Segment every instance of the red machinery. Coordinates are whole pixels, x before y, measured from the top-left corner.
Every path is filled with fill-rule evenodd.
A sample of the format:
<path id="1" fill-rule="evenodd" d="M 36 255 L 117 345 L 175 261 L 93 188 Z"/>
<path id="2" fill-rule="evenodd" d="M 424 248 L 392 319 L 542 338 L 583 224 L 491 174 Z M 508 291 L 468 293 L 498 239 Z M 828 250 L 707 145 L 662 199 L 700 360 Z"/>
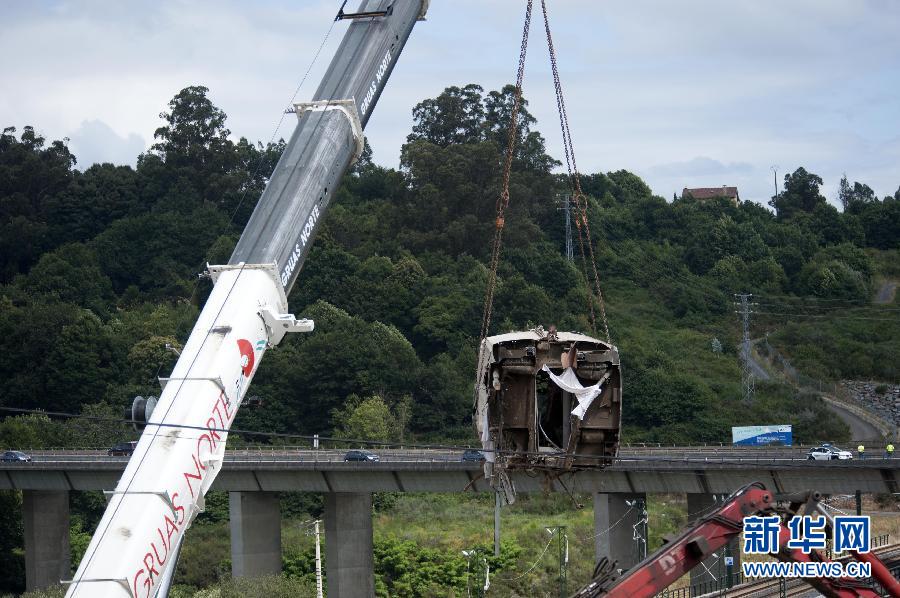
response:
<path id="1" fill-rule="evenodd" d="M 781 549 L 776 557 L 783 562 L 831 562 L 826 556 L 816 550 L 805 555 L 801 550 L 787 548 L 790 533 L 787 523 L 805 503 L 805 512 L 809 514 L 818 511 L 830 519 L 818 506 L 819 494 L 811 492 L 787 497 L 788 507 L 777 508 L 772 494 L 758 481 L 741 489 L 731 496 L 722 507 L 687 530 L 630 570 L 620 576 L 616 574 L 615 564 L 604 559 L 597 566 L 594 579 L 573 596 L 580 598 L 651 598 L 741 534 L 744 517 L 755 515 L 766 516 L 777 515 L 782 518 L 779 536 Z M 838 598 L 877 598 L 880 594 L 858 578 L 803 578 L 824 596 Z M 858 561 L 871 564 L 872 576 L 893 598 L 900 598 L 900 585 L 880 559 L 873 553 L 862 554 L 851 551 L 851 557 Z"/>

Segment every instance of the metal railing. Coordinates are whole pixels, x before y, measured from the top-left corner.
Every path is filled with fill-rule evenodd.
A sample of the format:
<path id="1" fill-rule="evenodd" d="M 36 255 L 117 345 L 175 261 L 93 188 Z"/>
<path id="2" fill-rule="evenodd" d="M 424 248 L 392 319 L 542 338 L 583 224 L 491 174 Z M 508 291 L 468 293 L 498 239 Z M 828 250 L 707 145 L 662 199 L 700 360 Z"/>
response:
<path id="1" fill-rule="evenodd" d="M 646 445 L 623 445 L 613 464 L 629 465 L 637 462 L 735 464 L 777 464 L 783 462 L 808 463 L 808 447 L 801 445 L 786 447 L 762 447 L 719 445 L 672 446 Z M 264 445 L 226 450 L 225 458 L 226 462 L 297 462 L 331 463 L 343 461 L 347 451 L 358 449 L 330 448 L 313 449 L 306 446 L 285 446 Z M 462 460 L 464 452 L 471 449 L 466 447 L 452 448 L 391 448 L 371 447 L 366 450 L 378 455 L 381 461 L 406 462 L 449 462 Z M 77 462 L 100 461 L 108 459 L 128 459 L 124 456 L 110 457 L 108 449 L 87 448 L 71 449 L 57 449 L 24 450 L 35 461 Z M 883 444 L 867 444 L 864 460 L 881 463 L 889 459 Z M 860 456 L 854 449 L 852 453 L 854 462 L 859 462 Z M 900 459 L 900 453 L 896 453 L 891 459 Z M 809 465 L 828 465 L 818 461 Z"/>
<path id="2" fill-rule="evenodd" d="M 771 579 L 745 578 L 740 570 L 729 575 L 724 574 L 717 579 L 672 589 L 668 589 L 657 595 L 657 598 L 694 598 L 701 596 L 717 594 L 723 596 L 749 596 L 757 594 L 764 595 L 772 594 L 771 588 L 779 583 L 777 579 Z M 897 547 L 890 544 L 890 534 L 883 534 L 872 538 L 871 545 L 872 550 L 889 549 L 882 556 L 894 555 Z M 785 589 L 805 584 L 801 579 L 788 580 Z M 830 551 L 826 551 L 829 558 L 831 558 Z M 843 557 L 837 560 L 843 560 L 848 557 Z"/>

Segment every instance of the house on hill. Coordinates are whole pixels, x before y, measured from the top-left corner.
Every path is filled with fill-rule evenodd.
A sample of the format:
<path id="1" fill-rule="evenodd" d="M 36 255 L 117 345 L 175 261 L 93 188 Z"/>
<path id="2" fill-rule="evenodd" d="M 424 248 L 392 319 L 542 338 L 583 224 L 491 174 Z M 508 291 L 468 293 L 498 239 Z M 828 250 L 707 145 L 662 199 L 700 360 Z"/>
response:
<path id="1" fill-rule="evenodd" d="M 701 201 L 719 198 L 725 198 L 729 200 L 736 206 L 740 203 L 739 193 L 737 187 L 723 186 L 719 187 L 705 188 L 684 188 L 682 194 L 682 198 L 689 196 Z"/>

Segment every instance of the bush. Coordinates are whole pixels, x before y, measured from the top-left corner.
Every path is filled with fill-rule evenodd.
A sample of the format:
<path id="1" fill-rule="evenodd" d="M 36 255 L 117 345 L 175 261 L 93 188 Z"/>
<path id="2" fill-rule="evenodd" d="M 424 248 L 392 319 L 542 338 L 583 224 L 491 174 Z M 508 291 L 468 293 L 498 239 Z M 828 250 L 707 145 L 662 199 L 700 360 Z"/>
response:
<path id="1" fill-rule="evenodd" d="M 173 598 L 294 598 L 315 597 L 316 592 L 315 582 L 281 575 L 273 576 L 228 579 L 201 590 L 189 586 L 175 585 L 169 595 Z"/>

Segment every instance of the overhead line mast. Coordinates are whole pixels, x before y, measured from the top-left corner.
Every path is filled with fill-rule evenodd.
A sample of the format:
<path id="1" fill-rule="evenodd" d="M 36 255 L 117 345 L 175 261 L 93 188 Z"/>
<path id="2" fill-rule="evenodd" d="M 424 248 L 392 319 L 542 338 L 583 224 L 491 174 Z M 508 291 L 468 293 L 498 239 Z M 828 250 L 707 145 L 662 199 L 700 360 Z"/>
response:
<path id="1" fill-rule="evenodd" d="M 288 314 L 287 296 L 305 261 L 318 228 L 343 175 L 364 150 L 363 130 L 416 21 L 424 19 L 429 0 L 362 0 L 356 13 L 339 12 L 338 19 L 352 21 L 312 101 L 293 105 L 299 121 L 227 265 L 208 265 L 214 287 L 169 378 L 161 379 L 162 395 L 114 492 L 68 590 L 67 597 L 153 597 L 171 569 L 185 532 L 204 505 L 204 497 L 222 466 L 228 431 L 265 351 L 279 343 L 287 332 L 312 332 L 313 323 Z M 200 428 L 189 432 L 180 425 Z"/>

